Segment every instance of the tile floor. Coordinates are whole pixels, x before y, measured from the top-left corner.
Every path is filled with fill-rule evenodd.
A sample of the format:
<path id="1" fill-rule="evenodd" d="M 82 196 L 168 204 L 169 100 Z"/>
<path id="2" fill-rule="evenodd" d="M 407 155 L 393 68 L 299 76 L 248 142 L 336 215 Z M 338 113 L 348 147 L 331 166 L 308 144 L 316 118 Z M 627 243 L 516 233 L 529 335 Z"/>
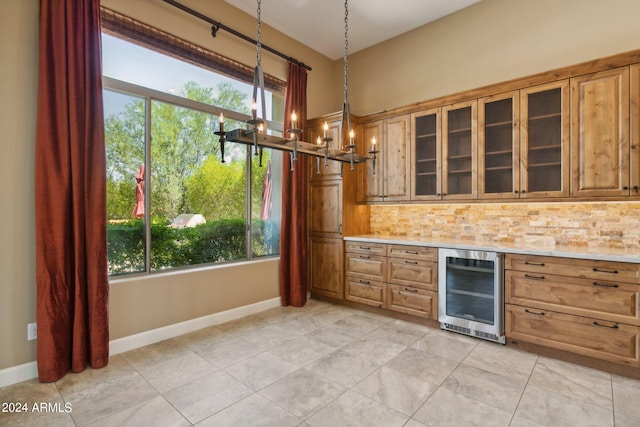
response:
<path id="1" fill-rule="evenodd" d="M 0 413 L 0 425 L 59 426 L 331 426 L 410 426 L 502 426 L 523 427 L 546 426 L 640 426 L 640 381 L 522 352 L 484 341 L 311 299 L 304 308 L 280 307 L 111 357 L 107 368 L 68 375 L 54 384 L 41 384 L 34 380 L 0 389 L 0 402 L 50 403 L 49 408 L 60 408 L 62 412 Z M 65 414 L 65 403 L 72 411 Z"/>

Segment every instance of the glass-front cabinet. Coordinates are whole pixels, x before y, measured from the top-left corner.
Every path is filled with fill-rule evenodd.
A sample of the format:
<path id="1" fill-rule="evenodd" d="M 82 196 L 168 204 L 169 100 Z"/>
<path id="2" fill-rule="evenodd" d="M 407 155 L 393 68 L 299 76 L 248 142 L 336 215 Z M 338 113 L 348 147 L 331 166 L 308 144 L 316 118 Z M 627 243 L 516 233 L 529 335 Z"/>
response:
<path id="1" fill-rule="evenodd" d="M 519 91 L 506 93 L 479 99 L 478 126 L 478 189 L 479 198 L 517 198 L 520 191 L 519 182 L 520 141 L 519 136 Z"/>
<path id="2" fill-rule="evenodd" d="M 452 104 L 442 108 L 442 125 L 443 129 L 442 154 L 442 199 L 473 199 L 477 197 L 477 161 L 476 157 L 477 147 L 477 100 Z"/>
<path id="3" fill-rule="evenodd" d="M 441 170 L 441 109 L 437 108 L 412 114 L 412 133 L 413 137 L 411 179 L 411 200 L 424 200 L 441 199 L 442 193 Z"/>
<path id="4" fill-rule="evenodd" d="M 520 90 L 521 118 L 521 158 L 520 197 L 569 197 L 570 181 L 570 153 L 569 149 L 570 127 L 569 114 L 570 110 L 569 81 L 564 80 L 550 84 Z"/>

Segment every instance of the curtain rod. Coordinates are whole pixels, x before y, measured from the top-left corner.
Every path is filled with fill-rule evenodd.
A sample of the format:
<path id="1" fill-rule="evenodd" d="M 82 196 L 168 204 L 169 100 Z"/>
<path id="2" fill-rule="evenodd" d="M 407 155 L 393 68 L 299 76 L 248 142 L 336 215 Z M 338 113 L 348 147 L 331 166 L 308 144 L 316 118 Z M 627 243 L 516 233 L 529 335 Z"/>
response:
<path id="1" fill-rule="evenodd" d="M 240 38 L 255 45 L 257 44 L 257 40 L 251 38 L 235 30 L 196 11 L 174 0 L 163 0 L 163 1 L 196 17 L 207 22 L 212 25 L 212 37 L 215 37 L 218 29 L 222 29 L 230 33 L 235 36 Z M 279 51 L 269 47 L 261 43 L 261 48 L 289 61 L 310 71 L 312 70 L 311 67 Z"/>

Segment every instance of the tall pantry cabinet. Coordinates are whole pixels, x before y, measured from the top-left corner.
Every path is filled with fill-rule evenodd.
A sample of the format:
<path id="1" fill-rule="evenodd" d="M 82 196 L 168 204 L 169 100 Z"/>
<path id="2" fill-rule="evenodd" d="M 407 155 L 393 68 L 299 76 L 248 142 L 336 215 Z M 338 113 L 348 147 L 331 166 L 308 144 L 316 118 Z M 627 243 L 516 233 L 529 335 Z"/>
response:
<path id="1" fill-rule="evenodd" d="M 336 161 L 329 160 L 325 167 L 324 159 L 311 159 L 309 166 L 309 189 L 308 212 L 309 234 L 309 286 L 311 294 L 338 299 L 344 298 L 344 248 L 343 237 L 347 235 L 365 234 L 369 233 L 369 206 L 356 204 L 357 169 L 351 171 L 348 163 L 342 164 Z M 310 120 L 307 125 L 308 142 L 315 142 L 318 136 L 324 137 L 324 122 L 328 124 L 327 136 L 331 138 L 330 147 L 336 148 L 342 145 L 341 136 L 341 114 L 327 116 Z"/>

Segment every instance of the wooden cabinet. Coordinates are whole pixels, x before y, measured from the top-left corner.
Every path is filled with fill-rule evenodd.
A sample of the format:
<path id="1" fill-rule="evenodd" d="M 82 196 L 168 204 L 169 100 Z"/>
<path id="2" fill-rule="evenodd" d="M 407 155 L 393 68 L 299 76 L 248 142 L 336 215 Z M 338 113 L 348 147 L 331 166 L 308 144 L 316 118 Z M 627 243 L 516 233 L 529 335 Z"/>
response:
<path id="1" fill-rule="evenodd" d="M 368 155 L 368 151 L 372 149 L 372 137 L 376 138 L 377 161 L 375 171 L 372 160 L 359 167 L 361 188 L 358 195 L 358 200 L 366 202 L 383 201 L 401 201 L 409 199 L 410 171 L 410 115 L 404 115 L 362 124 L 358 129 L 359 150 L 361 154 Z"/>
<path id="2" fill-rule="evenodd" d="M 413 113 L 411 117 L 412 127 L 411 133 L 413 137 L 411 148 L 411 182 L 410 187 L 412 200 L 439 200 L 442 196 L 442 182 L 441 178 L 442 166 L 442 154 L 441 111 L 440 107 L 429 110 Z"/>
<path id="3" fill-rule="evenodd" d="M 370 243 L 347 240 L 345 258 L 345 299 L 430 319 L 437 319 L 437 249 L 415 246 Z"/>
<path id="4" fill-rule="evenodd" d="M 344 295 L 343 282 L 343 245 L 341 239 L 317 237 L 310 237 L 309 244 L 310 249 L 309 254 L 310 271 L 309 284 L 311 293 L 337 299 L 343 299 Z"/>
<path id="5" fill-rule="evenodd" d="M 570 193 L 570 107 L 569 80 L 563 80 L 554 83 L 522 89 L 520 93 L 521 126 L 520 139 L 520 198 L 545 197 L 567 197 Z"/>
<path id="6" fill-rule="evenodd" d="M 631 132 L 630 136 L 631 140 L 630 153 L 630 179 L 631 195 L 636 196 L 640 196 L 640 64 L 630 66 L 631 116 Z"/>
<path id="7" fill-rule="evenodd" d="M 308 138 L 306 141 L 312 143 L 317 143 L 319 137 L 323 147 L 325 135 L 333 140 L 328 142 L 330 148 L 338 148 L 341 143 L 341 121 L 327 121 L 308 128 L 307 132 Z M 309 175 L 310 180 L 339 179 L 341 174 L 341 162 L 328 160 L 325 165 L 324 159 L 318 158 L 310 160 Z M 327 130 L 323 129 L 326 122 Z"/>
<path id="8" fill-rule="evenodd" d="M 478 103 L 478 198 L 518 198 L 520 191 L 520 164 L 519 91 L 481 98 Z"/>
<path id="9" fill-rule="evenodd" d="M 321 158 L 321 173 L 317 175 L 317 165 L 314 158 L 309 169 L 308 205 L 309 261 L 309 285 L 311 294 L 340 299 L 344 298 L 344 235 L 353 234 L 365 234 L 369 232 L 369 206 L 356 204 L 357 173 L 345 167 L 340 174 L 340 162 L 330 161 L 326 169 Z M 324 122 L 327 121 L 329 128 L 328 135 L 335 139 L 330 144 L 339 144 L 340 115 L 333 115 L 308 122 L 309 136 L 322 136 Z"/>
<path id="10" fill-rule="evenodd" d="M 578 77 L 571 79 L 571 106 L 572 124 L 571 131 L 572 159 L 572 187 L 571 191 L 573 196 L 624 196 L 630 194 L 629 94 L 629 67 L 623 67 Z"/>
<path id="11" fill-rule="evenodd" d="M 634 264 L 536 256 L 514 255 L 508 254 L 505 258 L 505 334 L 508 339 L 524 341 L 599 359 L 636 367 L 640 366 L 640 316 L 638 306 L 640 294 L 640 265 Z"/>
<path id="12" fill-rule="evenodd" d="M 379 307 L 384 307 L 384 297 L 386 290 L 386 245 L 355 242 L 347 242 L 346 246 L 345 261 L 345 268 L 346 272 L 345 279 L 345 299 Z"/>
<path id="13" fill-rule="evenodd" d="M 387 309 L 431 319 L 437 319 L 437 291 L 438 287 L 437 280 L 437 248 L 432 248 L 397 245 L 389 245 L 387 253 Z"/>
<path id="14" fill-rule="evenodd" d="M 477 199 L 477 100 L 453 104 L 442 108 L 442 126 L 443 130 L 442 141 L 442 199 Z"/>

